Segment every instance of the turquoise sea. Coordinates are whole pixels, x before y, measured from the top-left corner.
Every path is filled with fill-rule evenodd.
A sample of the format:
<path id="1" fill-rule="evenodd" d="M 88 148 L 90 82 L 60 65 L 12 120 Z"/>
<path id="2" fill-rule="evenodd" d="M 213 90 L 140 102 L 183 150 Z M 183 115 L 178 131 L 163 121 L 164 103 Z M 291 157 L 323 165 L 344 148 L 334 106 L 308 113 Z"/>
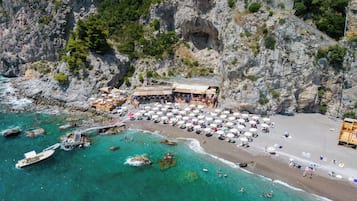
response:
<path id="1" fill-rule="evenodd" d="M 211 200 L 224 201 L 239 200 L 243 201 L 256 200 L 279 200 L 283 201 L 312 200 L 320 200 L 322 199 L 302 191 L 295 190 L 256 175 L 248 173 L 224 163 L 205 154 L 194 152 L 187 143 L 182 142 L 175 146 L 159 144 L 161 137 L 154 134 L 135 130 L 130 130 L 111 136 L 95 136 L 91 138 L 93 144 L 88 148 L 65 151 L 57 149 L 55 154 L 47 160 L 23 169 L 15 169 L 16 160 L 22 159 L 24 153 L 32 150 L 39 151 L 57 142 L 59 137 L 66 132 L 57 130 L 58 126 L 66 123 L 63 116 L 36 112 L 10 113 L 0 112 L 0 130 L 13 126 L 19 126 L 24 130 L 40 126 L 46 129 L 47 134 L 36 138 L 28 138 L 23 134 L 14 138 L 5 138 L 0 135 L 0 198 L 5 201 L 50 200 L 82 201 L 99 200 L 107 201 L 116 200 L 131 201 L 142 200 L 149 201 L 168 200 L 172 201 L 195 200 Z M 145 154 L 154 162 L 151 166 L 141 167 L 134 167 L 124 164 L 127 158 L 138 154 Z M 166 152 L 172 152 L 177 159 L 176 166 L 161 172 L 158 162 Z M 272 199 L 261 197 L 261 192 L 275 192 Z M 118 151 L 110 151 L 109 146 L 120 146 Z M 226 177 L 217 177 L 218 170 L 229 176 Z M 208 172 L 201 171 L 207 167 Z M 243 186 L 244 192 L 239 191 Z"/>

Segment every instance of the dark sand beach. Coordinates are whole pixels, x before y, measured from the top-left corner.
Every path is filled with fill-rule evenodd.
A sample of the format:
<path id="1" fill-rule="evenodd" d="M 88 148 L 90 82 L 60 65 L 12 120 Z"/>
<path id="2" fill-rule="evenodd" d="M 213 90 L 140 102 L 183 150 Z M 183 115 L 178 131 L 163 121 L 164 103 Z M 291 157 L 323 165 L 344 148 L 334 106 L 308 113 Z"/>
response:
<path id="1" fill-rule="evenodd" d="M 253 166 L 249 165 L 246 169 L 257 174 L 265 176 L 274 180 L 279 180 L 292 186 L 317 195 L 325 197 L 329 199 L 339 201 L 356 200 L 357 194 L 357 187 L 351 183 L 344 180 L 338 180 L 333 178 L 329 178 L 315 174 L 304 177 L 302 176 L 303 170 L 289 167 L 288 161 L 284 161 L 280 158 L 263 152 L 256 152 L 248 151 L 244 148 L 237 147 L 237 144 L 234 144 L 218 140 L 215 136 L 209 137 L 195 134 L 170 125 L 156 124 L 151 121 L 127 121 L 128 128 L 145 130 L 158 133 L 170 139 L 181 138 L 193 138 L 198 140 L 205 151 L 205 152 L 235 163 L 254 161 L 255 165 Z"/>

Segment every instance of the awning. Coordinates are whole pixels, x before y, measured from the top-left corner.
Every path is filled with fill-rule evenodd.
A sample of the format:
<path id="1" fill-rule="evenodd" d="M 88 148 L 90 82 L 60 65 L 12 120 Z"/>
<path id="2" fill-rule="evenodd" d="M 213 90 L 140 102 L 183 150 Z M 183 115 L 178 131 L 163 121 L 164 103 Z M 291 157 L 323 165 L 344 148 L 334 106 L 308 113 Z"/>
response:
<path id="1" fill-rule="evenodd" d="M 209 88 L 209 86 L 207 85 L 197 85 L 179 84 L 175 84 L 173 85 L 174 89 L 174 92 L 183 93 L 201 94 L 206 94 L 206 92 Z"/>
<path id="2" fill-rule="evenodd" d="M 163 86 L 156 86 L 154 87 L 140 87 L 136 88 L 133 94 L 133 96 L 153 96 L 168 95 L 172 95 L 172 89 L 171 87 Z"/>

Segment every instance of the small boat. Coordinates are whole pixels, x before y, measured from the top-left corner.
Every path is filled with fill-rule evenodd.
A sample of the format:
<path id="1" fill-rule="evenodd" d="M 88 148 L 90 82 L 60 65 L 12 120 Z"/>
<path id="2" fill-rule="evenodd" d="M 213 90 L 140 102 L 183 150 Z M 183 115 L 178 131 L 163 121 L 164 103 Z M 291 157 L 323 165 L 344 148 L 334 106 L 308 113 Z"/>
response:
<path id="1" fill-rule="evenodd" d="M 54 149 L 50 149 L 50 150 L 45 151 L 38 153 L 37 153 L 34 151 L 28 152 L 24 154 L 25 158 L 21 160 L 18 161 L 15 166 L 17 167 L 15 168 L 22 168 L 26 166 L 31 165 L 35 163 L 39 162 L 48 158 L 53 155 L 55 151 Z"/>
<path id="2" fill-rule="evenodd" d="M 203 169 L 204 172 L 208 172 L 208 169 L 204 168 Z"/>
<path id="3" fill-rule="evenodd" d="M 64 124 L 66 125 L 62 125 L 58 127 L 59 130 L 63 130 L 73 127 L 73 125 L 71 124 Z"/>
<path id="4" fill-rule="evenodd" d="M 14 128 L 10 128 L 3 131 L 2 134 L 4 137 L 8 137 L 15 136 L 19 135 L 21 132 L 21 131 L 20 127 L 12 127 Z"/>
<path id="5" fill-rule="evenodd" d="M 36 128 L 38 129 L 34 129 L 26 131 L 25 134 L 27 137 L 35 137 L 39 135 L 41 135 L 45 133 L 45 130 L 42 128 Z"/>
<path id="6" fill-rule="evenodd" d="M 121 147 L 117 146 L 112 146 L 108 149 L 111 151 L 115 151 L 119 149 Z"/>
<path id="7" fill-rule="evenodd" d="M 136 155 L 138 156 L 128 158 L 125 163 L 126 164 L 133 166 L 141 166 L 146 165 L 150 165 L 153 163 L 148 159 L 150 158 L 148 158 L 143 155 Z"/>

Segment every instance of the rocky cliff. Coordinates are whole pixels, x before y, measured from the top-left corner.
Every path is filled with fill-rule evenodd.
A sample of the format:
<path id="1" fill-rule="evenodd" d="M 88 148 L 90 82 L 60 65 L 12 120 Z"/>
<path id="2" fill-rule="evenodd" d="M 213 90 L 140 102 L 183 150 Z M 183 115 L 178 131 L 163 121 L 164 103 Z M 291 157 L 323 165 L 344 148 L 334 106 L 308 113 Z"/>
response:
<path id="1" fill-rule="evenodd" d="M 356 110 L 354 106 L 357 99 L 356 80 L 357 74 L 354 50 L 347 45 L 332 39 L 293 15 L 293 0 L 275 0 L 263 5 L 259 12 L 247 13 L 245 1 L 237 0 L 233 8 L 228 7 L 228 1 L 206 0 L 166 0 L 152 7 L 149 15 L 143 20 L 143 24 L 159 18 L 161 31 L 175 31 L 181 40 L 175 51 L 175 56 L 160 60 L 149 58 L 130 60 L 125 56 L 115 51 L 102 57 L 91 53 L 88 59 L 94 69 L 83 72 L 79 76 L 70 76 L 70 84 L 66 88 L 60 87 L 52 77 L 54 72 L 67 72 L 66 64 L 59 61 L 69 34 L 79 18 L 85 18 L 90 13 L 96 12 L 97 1 L 88 1 L 55 0 L 50 2 L 38 0 L 28 2 L 3 0 L 0 9 L 0 53 L 0 71 L 7 76 L 25 75 L 27 69 L 27 74 L 18 85 L 32 97 L 44 97 L 49 100 L 75 104 L 88 98 L 100 87 L 108 84 L 117 86 L 121 85 L 130 64 L 136 67 L 136 72 L 130 79 L 132 86 L 139 85 L 138 75 L 146 69 L 152 69 L 163 77 L 174 71 L 174 76 L 185 76 L 187 61 L 198 63 L 198 71 L 210 70 L 209 76 L 215 75 L 221 78 L 220 105 L 227 107 L 262 113 L 269 111 L 284 113 L 296 112 L 321 112 L 340 117 L 344 112 Z M 330 65 L 326 58 L 315 57 L 317 50 L 338 44 L 349 48 L 344 63 L 347 70 L 338 72 Z M 145 79 L 145 84 L 152 79 Z"/>

